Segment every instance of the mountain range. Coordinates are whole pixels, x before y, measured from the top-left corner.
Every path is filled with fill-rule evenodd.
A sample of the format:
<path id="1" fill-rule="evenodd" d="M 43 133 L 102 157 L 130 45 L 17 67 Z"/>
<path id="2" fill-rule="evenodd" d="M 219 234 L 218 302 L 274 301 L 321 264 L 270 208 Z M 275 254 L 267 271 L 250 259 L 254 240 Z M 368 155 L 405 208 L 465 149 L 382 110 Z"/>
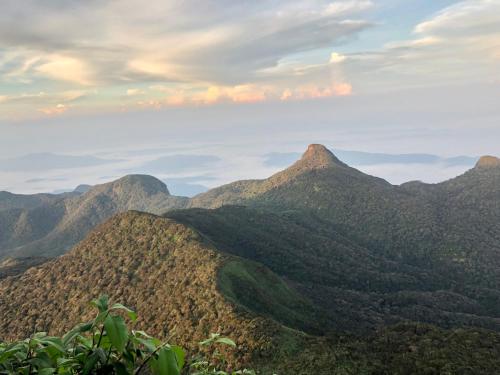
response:
<path id="1" fill-rule="evenodd" d="M 335 373 L 404 374 L 441 373 L 492 374 L 499 366 L 500 340 L 500 159 L 485 156 L 467 173 L 439 184 L 409 183 L 397 186 L 349 167 L 322 145 L 310 145 L 299 161 L 267 179 L 240 181 L 216 188 L 190 199 L 170 195 L 165 185 L 154 177 L 136 175 L 63 195 L 18 196 L 8 193 L 0 194 L 0 291 L 0 336 L 16 339 L 37 329 L 60 333 L 88 313 L 87 301 L 106 291 L 112 298 L 137 309 L 142 318 L 137 325 L 163 338 L 174 334 L 178 342 L 196 351 L 196 342 L 214 331 L 236 338 L 240 350 L 230 355 L 233 364 L 254 366 L 264 373 L 330 374 Z"/>

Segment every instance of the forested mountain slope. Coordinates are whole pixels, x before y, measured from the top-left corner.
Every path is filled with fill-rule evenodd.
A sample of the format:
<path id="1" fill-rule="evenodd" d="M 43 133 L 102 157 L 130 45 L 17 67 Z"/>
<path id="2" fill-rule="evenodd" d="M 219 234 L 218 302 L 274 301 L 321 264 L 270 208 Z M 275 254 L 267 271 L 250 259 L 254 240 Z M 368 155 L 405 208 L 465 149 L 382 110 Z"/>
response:
<path id="1" fill-rule="evenodd" d="M 141 318 L 137 327 L 164 338 L 171 337 L 194 353 L 199 350 L 197 343 L 214 331 L 234 338 L 241 349 L 230 357 L 234 364 L 249 364 L 265 367 L 280 361 L 291 366 L 295 360 L 281 358 L 291 356 L 286 352 L 309 342 L 312 347 L 321 345 L 321 339 L 315 339 L 297 331 L 285 328 L 278 322 L 283 311 L 293 318 L 287 323 L 291 327 L 310 325 L 306 330 L 319 330 L 310 303 L 293 290 L 264 266 L 220 253 L 193 230 L 173 220 L 136 212 L 129 212 L 114 217 L 94 231 L 68 254 L 29 270 L 21 276 L 6 278 L 0 281 L 0 332 L 3 339 L 19 338 L 28 335 L 34 330 L 61 333 L 92 312 L 88 307 L 88 301 L 102 293 L 108 293 L 111 298 L 137 310 Z M 331 362 L 313 365 L 305 360 L 303 365 L 326 375 Z M 252 294 L 252 305 L 249 309 L 240 301 L 241 293 Z M 289 347 L 284 349 L 278 341 L 283 338 Z M 324 347 L 321 354 L 327 355 L 331 349 Z M 259 310 L 259 315 L 252 312 L 254 308 Z"/>
<path id="2" fill-rule="evenodd" d="M 500 309 L 498 305 L 498 292 L 477 285 L 458 285 L 461 279 L 454 268 L 447 269 L 442 263 L 440 273 L 431 267 L 404 262 L 360 245 L 335 230 L 324 230 L 325 222 L 317 217 L 291 212 L 276 214 L 264 209 L 252 209 L 239 206 L 225 206 L 216 210 L 196 209 L 169 212 L 167 216 L 191 226 L 207 237 L 222 251 L 264 264 L 291 284 L 306 298 L 312 301 L 324 318 L 322 325 L 326 331 L 351 332 L 365 334 L 379 326 L 410 320 L 435 324 L 446 328 L 464 326 L 479 326 L 500 331 Z"/>
<path id="3" fill-rule="evenodd" d="M 494 291 L 500 289 L 500 183 L 500 167 L 497 159 L 490 157 L 481 159 L 476 167 L 463 175 L 451 180 L 435 185 L 412 183 L 394 186 L 382 180 L 362 173 L 341 163 L 322 145 L 311 145 L 302 158 L 291 167 L 265 180 L 253 181 L 242 181 L 217 188 L 190 200 L 190 207 L 214 208 L 229 204 L 241 204 L 249 207 L 262 208 L 278 213 L 294 210 L 306 218 L 313 216 L 320 218 L 322 223 L 313 223 L 317 230 L 321 227 L 326 232 L 334 230 L 367 249 L 372 253 L 405 264 L 453 274 L 458 286 L 465 284 L 477 285 Z"/>
<path id="4" fill-rule="evenodd" d="M 334 333 L 320 337 L 324 322 L 310 300 L 298 293 L 295 285 L 278 276 L 262 264 L 227 254 L 198 232 L 175 220 L 137 212 L 128 212 L 114 217 L 94 230 L 88 237 L 67 254 L 27 271 L 23 275 L 0 280 L 0 333 L 3 339 L 24 337 L 37 330 L 59 333 L 92 314 L 87 301 L 102 293 L 108 293 L 111 298 L 137 310 L 140 315 L 136 327 L 184 346 L 193 354 L 200 350 L 197 343 L 214 331 L 230 337 L 236 341 L 239 349 L 225 353 L 232 365 L 255 367 L 262 374 L 406 374 L 420 374 L 426 371 L 460 373 L 489 374 L 500 365 L 500 334 L 474 329 L 445 331 L 426 325 L 406 324 L 384 328 L 363 337 L 343 336 Z"/>
<path id="5" fill-rule="evenodd" d="M 0 210 L 0 259 L 4 257 L 51 257 L 59 255 L 65 252 L 86 236 L 90 230 L 115 214 L 129 210 L 138 210 L 155 213 L 163 212 L 171 208 L 181 208 L 186 204 L 187 198 L 171 196 L 165 184 L 153 177 L 142 175 L 130 175 L 115 181 L 93 187 L 84 194 L 71 194 L 59 196 L 23 196 L 15 199 L 11 198 L 9 206 Z"/>

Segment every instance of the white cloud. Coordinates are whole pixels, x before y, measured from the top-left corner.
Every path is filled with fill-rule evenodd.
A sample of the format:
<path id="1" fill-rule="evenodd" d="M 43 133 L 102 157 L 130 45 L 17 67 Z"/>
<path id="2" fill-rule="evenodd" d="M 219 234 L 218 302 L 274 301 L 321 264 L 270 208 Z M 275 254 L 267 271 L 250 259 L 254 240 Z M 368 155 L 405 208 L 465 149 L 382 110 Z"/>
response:
<path id="1" fill-rule="evenodd" d="M 44 62 L 35 68 L 36 72 L 46 77 L 56 80 L 67 81 L 87 86 L 91 84 L 92 80 L 89 66 L 83 60 L 76 58 L 57 54 L 53 54 L 44 58 Z"/>
<path id="2" fill-rule="evenodd" d="M 139 89 L 133 88 L 129 89 L 127 89 L 126 92 L 127 96 L 132 96 L 143 95 L 144 93 L 144 91 Z"/>
<path id="3" fill-rule="evenodd" d="M 343 64 L 344 72 L 349 80 L 366 91 L 381 91 L 405 88 L 451 84 L 489 83 L 500 79 L 500 69 L 498 59 L 500 52 L 500 0 L 467 0 L 448 7 L 429 18 L 416 25 L 413 31 L 414 38 L 408 40 L 388 42 L 383 50 L 357 53 L 353 53 L 347 56 L 349 62 Z"/>
<path id="4" fill-rule="evenodd" d="M 346 56 L 335 52 L 331 53 L 329 62 L 332 63 L 337 64 L 335 63 L 340 63 L 346 60 Z"/>
<path id="5" fill-rule="evenodd" d="M 281 0 L 263 5 L 258 2 L 236 3 L 229 1 L 199 3 L 194 1 L 181 2 L 158 0 L 149 1 L 147 8 L 139 0 L 75 2 L 62 7 L 56 0 L 48 0 L 43 2 L 6 0 L 0 15 L 0 46 L 27 56 L 14 71 L 16 75 L 27 75 L 32 68 L 47 77 L 85 85 L 96 82 L 137 81 L 160 79 L 231 84 L 245 84 L 253 80 L 257 70 L 274 66 L 280 60 L 289 55 L 331 46 L 371 25 L 367 21 L 349 19 L 372 6 L 372 1 L 360 0 L 338 1 L 331 3 L 325 0 Z"/>
<path id="6" fill-rule="evenodd" d="M 366 0 L 362 1 L 351 0 L 347 1 L 336 1 L 328 4 L 325 10 L 325 13 L 340 16 L 360 12 L 371 8 L 375 5 L 372 1 Z"/>

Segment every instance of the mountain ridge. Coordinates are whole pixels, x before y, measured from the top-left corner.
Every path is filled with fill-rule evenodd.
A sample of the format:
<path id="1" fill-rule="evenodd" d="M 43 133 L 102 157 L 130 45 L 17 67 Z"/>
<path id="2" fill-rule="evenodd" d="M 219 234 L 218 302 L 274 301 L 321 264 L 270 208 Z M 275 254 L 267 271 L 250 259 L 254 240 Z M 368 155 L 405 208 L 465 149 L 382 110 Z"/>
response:
<path id="1" fill-rule="evenodd" d="M 187 198 L 172 196 L 163 182 L 151 176 L 143 175 L 129 175 L 111 182 L 94 186 L 84 193 L 78 194 L 72 193 L 54 197 L 49 200 L 41 201 L 31 207 L 25 208 L 0 210 L 0 221 L 8 230 L 0 234 L 0 258 L 8 256 L 17 257 L 47 256 L 51 257 L 59 255 L 68 250 L 80 240 L 95 226 L 117 213 L 132 210 L 160 213 L 174 207 L 181 208 L 186 204 Z"/>

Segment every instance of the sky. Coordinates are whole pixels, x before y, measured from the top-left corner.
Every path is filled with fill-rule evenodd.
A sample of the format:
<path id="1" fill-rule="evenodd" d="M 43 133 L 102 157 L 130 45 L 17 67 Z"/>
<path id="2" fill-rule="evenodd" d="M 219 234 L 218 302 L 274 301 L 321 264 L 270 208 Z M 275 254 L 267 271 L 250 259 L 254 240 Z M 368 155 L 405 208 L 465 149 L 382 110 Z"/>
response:
<path id="1" fill-rule="evenodd" d="M 0 5 L 0 189 L 22 192 L 53 191 L 70 188 L 77 183 L 101 183 L 128 173 L 152 173 L 183 189 L 200 189 L 242 178 L 264 178 L 281 167 L 268 161 L 269 153 L 300 154 L 310 142 L 322 143 L 333 149 L 388 154 L 424 153 L 441 156 L 431 163 L 380 162 L 358 167 L 397 184 L 414 178 L 434 183 L 455 176 L 470 167 L 469 162 L 458 166 L 443 162 L 446 157 L 466 155 L 472 159 L 484 154 L 500 155 L 500 0 L 281 0 L 259 1 L 234 0 L 200 1 L 149 0 L 146 7 L 140 0 L 3 0 Z"/>

